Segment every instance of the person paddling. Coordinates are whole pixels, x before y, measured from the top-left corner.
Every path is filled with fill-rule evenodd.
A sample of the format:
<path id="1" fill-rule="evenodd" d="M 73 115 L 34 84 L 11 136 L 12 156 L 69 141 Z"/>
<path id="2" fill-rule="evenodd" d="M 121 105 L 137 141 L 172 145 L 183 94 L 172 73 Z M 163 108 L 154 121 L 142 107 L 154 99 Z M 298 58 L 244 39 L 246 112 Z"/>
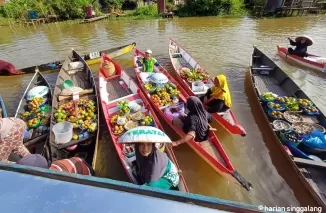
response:
<path id="1" fill-rule="evenodd" d="M 312 39 L 310 37 L 306 36 L 300 36 L 295 39 L 295 41 L 294 41 L 290 38 L 288 38 L 290 45 L 295 46 L 295 49 L 291 48 L 292 47 L 288 48 L 288 53 L 291 54 L 296 55 L 300 57 L 306 57 L 308 56 L 307 49 L 309 45 L 310 47 L 313 43 Z"/>
<path id="2" fill-rule="evenodd" d="M 6 61 L 2 60 L 0 60 L 0 75 L 19 75 L 25 73 L 21 71 L 16 69 L 14 65 Z"/>

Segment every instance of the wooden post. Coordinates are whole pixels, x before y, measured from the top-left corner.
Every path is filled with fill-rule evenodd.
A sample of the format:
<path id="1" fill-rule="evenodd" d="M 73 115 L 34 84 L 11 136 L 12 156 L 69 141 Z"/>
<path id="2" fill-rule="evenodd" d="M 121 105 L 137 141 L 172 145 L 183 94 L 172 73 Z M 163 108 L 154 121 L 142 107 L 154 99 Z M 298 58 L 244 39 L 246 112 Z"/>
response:
<path id="1" fill-rule="evenodd" d="M 159 3 L 157 3 L 158 9 L 158 13 L 160 14 L 165 13 L 165 0 L 160 0 L 156 1 Z"/>

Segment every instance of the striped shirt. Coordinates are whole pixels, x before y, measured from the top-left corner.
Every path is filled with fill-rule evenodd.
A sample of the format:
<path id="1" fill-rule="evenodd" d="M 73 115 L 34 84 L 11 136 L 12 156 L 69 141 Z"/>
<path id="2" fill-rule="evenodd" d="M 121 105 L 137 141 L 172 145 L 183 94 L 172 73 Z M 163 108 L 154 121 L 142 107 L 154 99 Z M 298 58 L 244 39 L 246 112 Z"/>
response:
<path id="1" fill-rule="evenodd" d="M 72 158 L 54 161 L 51 165 L 49 169 L 58 171 L 76 174 L 87 175 L 92 175 L 93 172 L 91 167 L 82 159 L 77 157 L 72 157 Z"/>

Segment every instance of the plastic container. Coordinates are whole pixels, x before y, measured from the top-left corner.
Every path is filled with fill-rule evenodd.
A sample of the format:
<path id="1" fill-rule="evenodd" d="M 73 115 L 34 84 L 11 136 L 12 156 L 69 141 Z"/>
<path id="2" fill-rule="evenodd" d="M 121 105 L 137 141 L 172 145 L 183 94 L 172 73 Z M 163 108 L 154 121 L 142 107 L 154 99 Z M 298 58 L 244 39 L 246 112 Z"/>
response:
<path id="1" fill-rule="evenodd" d="M 192 91 L 195 92 L 200 92 L 204 91 L 204 83 L 201 81 L 196 81 L 192 83 Z"/>
<path id="2" fill-rule="evenodd" d="M 61 85 L 62 88 L 65 89 L 72 88 L 74 85 L 72 81 L 70 80 L 65 80 Z"/>
<path id="3" fill-rule="evenodd" d="M 59 144 L 64 144 L 70 142 L 73 136 L 73 127 L 72 123 L 64 121 L 65 122 L 60 122 L 54 125 L 52 130 L 55 136 L 55 142 Z"/>
<path id="4" fill-rule="evenodd" d="M 29 101 L 36 97 L 41 97 L 46 96 L 49 92 L 49 88 L 46 86 L 37 86 L 28 91 L 27 96 L 26 94 L 26 99 Z"/>

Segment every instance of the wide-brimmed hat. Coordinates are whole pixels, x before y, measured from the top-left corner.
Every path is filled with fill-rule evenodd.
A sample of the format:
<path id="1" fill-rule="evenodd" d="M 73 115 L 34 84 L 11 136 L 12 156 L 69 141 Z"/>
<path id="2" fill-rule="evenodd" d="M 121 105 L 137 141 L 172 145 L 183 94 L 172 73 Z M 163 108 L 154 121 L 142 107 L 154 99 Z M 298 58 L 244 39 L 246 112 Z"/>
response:
<path id="1" fill-rule="evenodd" d="M 305 36 L 300 36 L 295 39 L 296 42 L 301 42 L 302 39 L 305 39 L 308 46 L 311 46 L 313 43 L 313 39 L 308 36 L 304 35 Z"/>

